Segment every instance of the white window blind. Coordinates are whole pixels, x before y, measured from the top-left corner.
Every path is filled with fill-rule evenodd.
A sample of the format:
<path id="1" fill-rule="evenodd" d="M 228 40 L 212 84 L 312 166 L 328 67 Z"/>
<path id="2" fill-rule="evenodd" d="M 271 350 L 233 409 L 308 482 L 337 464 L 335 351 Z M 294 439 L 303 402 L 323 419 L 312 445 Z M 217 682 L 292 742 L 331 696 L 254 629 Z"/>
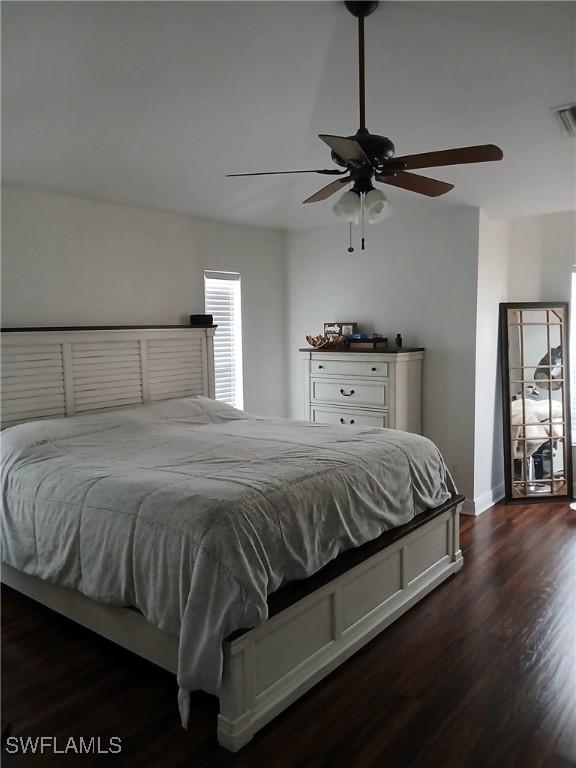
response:
<path id="1" fill-rule="evenodd" d="M 215 379 L 215 398 L 239 409 L 243 409 L 242 343 L 241 314 L 241 282 L 239 273 L 229 272 L 204 271 L 205 291 L 205 312 L 213 315 L 214 321 L 217 327 L 214 339 Z"/>

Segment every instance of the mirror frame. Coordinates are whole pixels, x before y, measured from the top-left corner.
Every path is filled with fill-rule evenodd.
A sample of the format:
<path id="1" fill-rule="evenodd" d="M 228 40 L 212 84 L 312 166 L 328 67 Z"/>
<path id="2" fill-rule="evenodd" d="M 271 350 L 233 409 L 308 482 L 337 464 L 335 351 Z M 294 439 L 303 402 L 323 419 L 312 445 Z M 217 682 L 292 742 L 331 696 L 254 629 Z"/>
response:
<path id="1" fill-rule="evenodd" d="M 556 302 L 515 302 L 499 303 L 499 329 L 500 359 L 503 429 L 505 492 L 505 501 L 513 503 L 529 503 L 573 499 L 573 489 L 572 440 L 571 429 L 570 374 L 570 353 L 569 302 L 560 301 Z M 563 332 L 563 348 L 565 352 L 563 363 L 565 374 L 565 397 L 564 420 L 565 430 L 564 453 L 566 468 L 565 474 L 567 490 L 567 494 L 546 494 L 542 493 L 520 497 L 512 495 L 512 483 L 511 438 L 510 421 L 511 417 L 510 396 L 508 310 L 514 309 L 527 311 L 541 309 L 556 309 L 562 309 L 564 313 Z"/>

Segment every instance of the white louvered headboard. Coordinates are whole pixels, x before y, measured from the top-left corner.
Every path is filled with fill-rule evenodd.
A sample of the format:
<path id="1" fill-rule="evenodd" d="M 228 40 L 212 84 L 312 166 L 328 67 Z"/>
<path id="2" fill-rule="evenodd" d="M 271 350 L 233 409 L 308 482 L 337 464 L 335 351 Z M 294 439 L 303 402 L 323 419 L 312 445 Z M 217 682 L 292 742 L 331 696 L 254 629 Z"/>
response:
<path id="1" fill-rule="evenodd" d="M 213 339 L 215 328 L 199 328 L 188 326 L 160 326 L 156 327 L 128 327 L 25 329 L 2 329 L 1 404 L 2 428 L 21 422 L 50 417 L 67 416 L 119 406 L 200 394 L 214 398 L 214 364 Z"/>

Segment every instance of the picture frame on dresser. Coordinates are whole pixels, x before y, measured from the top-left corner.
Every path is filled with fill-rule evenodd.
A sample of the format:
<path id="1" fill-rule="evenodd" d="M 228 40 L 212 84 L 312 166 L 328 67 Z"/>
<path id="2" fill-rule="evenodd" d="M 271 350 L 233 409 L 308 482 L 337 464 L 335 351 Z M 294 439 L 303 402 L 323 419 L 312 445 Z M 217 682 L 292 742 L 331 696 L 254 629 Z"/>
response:
<path id="1" fill-rule="evenodd" d="M 299 350 L 303 363 L 305 396 L 304 409 L 305 418 L 313 422 L 340 425 L 372 426 L 404 430 L 420 434 L 422 429 L 422 368 L 425 350 L 421 348 L 407 348 L 385 351 L 317 350 L 306 348 Z"/>
<path id="2" fill-rule="evenodd" d="M 341 336 L 339 335 L 348 336 L 358 331 L 358 324 L 355 322 L 333 322 L 331 323 L 324 323 L 323 330 L 325 336 Z"/>

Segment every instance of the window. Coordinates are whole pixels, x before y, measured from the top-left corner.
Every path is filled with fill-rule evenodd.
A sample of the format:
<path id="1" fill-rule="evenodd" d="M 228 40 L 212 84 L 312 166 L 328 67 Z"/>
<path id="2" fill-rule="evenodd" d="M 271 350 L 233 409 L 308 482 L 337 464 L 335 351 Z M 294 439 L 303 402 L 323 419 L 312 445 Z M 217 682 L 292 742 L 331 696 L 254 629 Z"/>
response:
<path id="1" fill-rule="evenodd" d="M 213 315 L 214 323 L 218 326 L 214 338 L 215 378 L 215 398 L 239 409 L 243 409 L 242 341 L 241 318 L 241 282 L 239 273 L 229 272 L 204 271 L 205 295 L 205 312 Z"/>

